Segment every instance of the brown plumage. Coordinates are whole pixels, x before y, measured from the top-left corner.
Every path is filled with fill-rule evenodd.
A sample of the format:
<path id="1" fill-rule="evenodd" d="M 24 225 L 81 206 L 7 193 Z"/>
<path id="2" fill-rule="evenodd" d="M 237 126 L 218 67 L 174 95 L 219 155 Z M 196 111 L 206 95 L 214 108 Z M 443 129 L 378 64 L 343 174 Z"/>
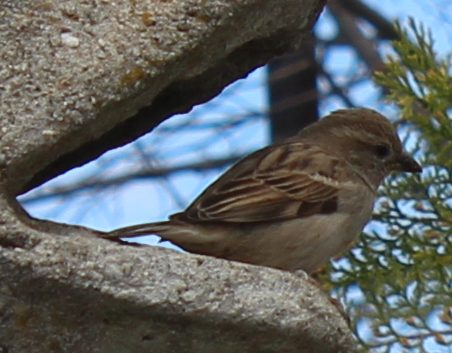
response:
<path id="1" fill-rule="evenodd" d="M 370 218 L 376 191 L 384 177 L 393 171 L 419 172 L 422 168 L 404 152 L 400 141 L 390 122 L 380 114 L 370 109 L 361 108 L 336 111 L 320 121 L 309 126 L 294 137 L 284 142 L 264 148 L 246 157 L 233 166 L 203 192 L 185 211 L 171 216 L 169 221 L 132 226 L 105 233 L 104 238 L 113 239 L 149 234 L 157 234 L 189 251 L 238 261 L 290 270 L 300 269 L 311 272 L 334 256 L 347 248 L 354 240 Z"/>

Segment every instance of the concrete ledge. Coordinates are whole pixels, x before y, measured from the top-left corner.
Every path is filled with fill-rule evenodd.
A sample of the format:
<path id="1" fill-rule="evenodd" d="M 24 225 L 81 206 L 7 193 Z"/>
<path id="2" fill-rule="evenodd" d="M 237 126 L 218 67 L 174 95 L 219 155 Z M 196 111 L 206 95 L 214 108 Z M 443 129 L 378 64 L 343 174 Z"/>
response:
<path id="1" fill-rule="evenodd" d="M 14 194 L 22 193 L 71 168 L 92 160 L 107 150 L 127 143 L 148 131 L 172 114 L 189 110 L 192 106 L 217 94 L 224 86 L 277 55 L 297 47 L 305 35 L 309 32 L 325 1 L 321 0 L 233 0 L 123 1 L 25 0 L 0 4 L 0 36 L 1 48 L 0 91 L 2 95 L 0 102 L 0 168 L 5 169 L 10 183 L 7 188 Z"/>
<path id="2" fill-rule="evenodd" d="M 187 352 L 231 353 L 244 352 L 351 353 L 355 343 L 346 322 L 324 294 L 309 281 L 285 272 L 207 257 L 178 253 L 161 248 L 121 246 L 90 237 L 88 232 L 83 236 L 68 232 L 68 236 L 54 236 L 30 230 L 24 235 L 19 227 L 11 235 L 9 244 L 0 239 L 0 346 L 10 352 L 109 352 Z"/>

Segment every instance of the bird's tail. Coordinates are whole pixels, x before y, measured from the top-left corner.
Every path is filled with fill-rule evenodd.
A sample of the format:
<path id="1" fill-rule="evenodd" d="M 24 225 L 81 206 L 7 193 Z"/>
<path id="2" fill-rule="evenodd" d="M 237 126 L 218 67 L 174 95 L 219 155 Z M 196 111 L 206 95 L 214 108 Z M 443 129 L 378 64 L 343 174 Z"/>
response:
<path id="1" fill-rule="evenodd" d="M 102 236 L 103 238 L 111 240 L 117 240 L 121 238 L 126 238 L 139 236 L 146 235 L 160 235 L 166 233 L 168 229 L 173 228 L 168 221 L 163 222 L 149 223 L 135 225 L 116 229 L 112 231 L 104 233 Z"/>
<path id="2" fill-rule="evenodd" d="M 170 241 L 184 248 L 188 246 L 203 243 L 205 240 L 196 230 L 192 225 L 184 222 L 175 221 L 174 220 L 161 222 L 140 224 L 117 229 L 110 232 L 106 232 L 99 235 L 103 238 L 114 241 L 119 241 L 123 238 L 127 238 L 145 235 L 158 235 L 164 240 Z"/>

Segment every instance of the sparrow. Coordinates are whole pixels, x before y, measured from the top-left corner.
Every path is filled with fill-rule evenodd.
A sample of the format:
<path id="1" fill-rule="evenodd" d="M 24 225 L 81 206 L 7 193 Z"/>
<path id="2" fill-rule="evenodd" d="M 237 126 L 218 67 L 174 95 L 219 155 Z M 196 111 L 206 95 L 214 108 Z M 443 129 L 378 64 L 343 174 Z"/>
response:
<path id="1" fill-rule="evenodd" d="M 302 270 L 309 274 L 351 246 L 371 217 L 378 187 L 390 172 L 402 172 L 417 173 L 422 171 L 421 166 L 403 150 L 402 144 L 392 124 L 379 112 L 366 108 L 338 110 L 308 126 L 295 136 L 284 141 L 261 149 L 240 160 L 201 193 L 185 211 L 171 215 L 168 221 L 135 225 L 104 233 L 101 237 L 114 240 L 142 235 L 156 234 L 189 252 L 290 271 Z"/>

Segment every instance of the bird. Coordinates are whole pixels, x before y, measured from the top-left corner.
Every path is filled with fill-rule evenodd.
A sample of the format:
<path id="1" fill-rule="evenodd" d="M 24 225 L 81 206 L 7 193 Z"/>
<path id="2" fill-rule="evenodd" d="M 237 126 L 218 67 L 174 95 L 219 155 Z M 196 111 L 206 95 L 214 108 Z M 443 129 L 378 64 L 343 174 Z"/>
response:
<path id="1" fill-rule="evenodd" d="M 358 238 L 365 225 L 370 221 L 378 188 L 386 176 L 393 172 L 421 173 L 422 167 L 404 149 L 395 129 L 388 119 L 377 111 L 368 108 L 339 109 L 303 129 L 295 136 L 256 151 L 240 160 L 209 186 L 182 212 L 171 215 L 167 221 L 134 225 L 103 233 L 102 238 L 118 241 L 123 238 L 155 234 L 189 252 L 293 272 L 302 271 L 310 275 L 330 260 L 348 249 Z"/>

